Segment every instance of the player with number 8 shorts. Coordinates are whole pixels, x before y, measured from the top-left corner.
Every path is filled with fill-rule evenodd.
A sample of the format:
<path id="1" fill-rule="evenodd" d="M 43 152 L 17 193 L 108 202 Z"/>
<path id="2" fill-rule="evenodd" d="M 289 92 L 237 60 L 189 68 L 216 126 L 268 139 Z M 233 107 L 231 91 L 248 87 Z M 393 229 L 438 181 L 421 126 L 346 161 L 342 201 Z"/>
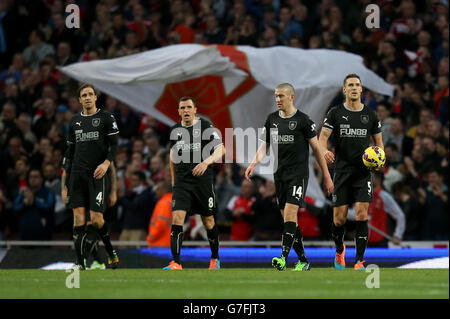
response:
<path id="1" fill-rule="evenodd" d="M 299 259 L 293 270 L 298 271 L 310 270 L 310 265 L 304 252 L 303 239 L 300 227 L 297 223 L 297 216 L 299 208 L 305 206 L 304 198 L 306 193 L 309 175 L 309 147 L 311 147 L 318 162 L 324 174 L 324 186 L 329 194 L 333 189 L 333 183 L 317 140 L 315 123 L 304 113 L 294 107 L 294 102 L 295 95 L 293 86 L 287 82 L 277 86 L 275 90 L 275 98 L 278 110 L 268 115 L 263 130 L 263 138 L 256 154 L 245 173 L 245 177 L 249 180 L 254 171 L 256 165 L 265 157 L 269 147 L 273 146 L 274 155 L 278 162 L 277 169 L 274 168 L 274 178 L 278 205 L 284 220 L 282 243 L 282 256 L 272 258 L 272 265 L 279 270 L 285 270 L 288 257 L 291 247 L 295 250 Z"/>
<path id="2" fill-rule="evenodd" d="M 224 156 L 225 148 L 217 131 L 210 122 L 196 115 L 197 109 L 193 97 L 182 97 L 179 101 L 178 110 L 181 120 L 170 129 L 170 166 L 172 178 L 172 215 L 171 248 L 173 260 L 163 270 L 182 270 L 180 255 L 183 237 L 183 226 L 186 214 L 200 214 L 206 230 L 211 249 L 210 270 L 220 270 L 220 262 L 218 253 L 219 245 L 219 232 L 214 220 L 217 210 L 216 197 L 214 191 L 212 165 Z"/>

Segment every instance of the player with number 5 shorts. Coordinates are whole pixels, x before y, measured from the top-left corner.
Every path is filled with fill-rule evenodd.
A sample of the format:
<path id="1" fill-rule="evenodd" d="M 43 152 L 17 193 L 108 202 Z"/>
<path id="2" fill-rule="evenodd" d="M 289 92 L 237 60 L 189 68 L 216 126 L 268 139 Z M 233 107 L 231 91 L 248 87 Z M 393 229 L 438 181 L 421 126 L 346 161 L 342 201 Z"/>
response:
<path id="1" fill-rule="evenodd" d="M 383 149 L 381 125 L 376 112 L 368 106 L 361 103 L 362 84 L 358 74 L 348 74 L 343 81 L 343 92 L 345 96 L 345 102 L 330 109 L 325 118 L 319 141 L 324 153 L 326 161 L 330 164 L 334 163 L 334 180 L 335 188 L 332 196 L 333 210 L 332 236 L 336 246 L 336 254 L 334 262 L 335 269 L 341 270 L 345 268 L 345 246 L 343 242 L 349 205 L 355 204 L 356 222 L 356 255 L 354 269 L 361 270 L 365 269 L 363 258 L 368 240 L 368 211 L 369 205 L 372 200 L 373 189 L 371 172 L 363 165 L 362 154 L 369 145 L 372 137 L 375 145 Z M 328 139 L 333 133 L 335 148 L 335 154 L 328 150 Z"/>

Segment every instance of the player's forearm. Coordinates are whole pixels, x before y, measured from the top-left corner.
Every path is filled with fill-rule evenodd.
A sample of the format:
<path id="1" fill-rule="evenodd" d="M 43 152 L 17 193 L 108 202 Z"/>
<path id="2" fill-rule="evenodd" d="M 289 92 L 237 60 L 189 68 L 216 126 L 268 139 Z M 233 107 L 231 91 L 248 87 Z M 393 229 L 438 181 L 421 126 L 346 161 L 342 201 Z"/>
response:
<path id="1" fill-rule="evenodd" d="M 266 142 L 262 142 L 262 143 L 258 149 L 250 165 L 256 166 L 265 156 L 267 152 L 267 146 Z"/>
<path id="2" fill-rule="evenodd" d="M 225 148 L 223 145 L 223 144 L 216 148 L 216 149 L 211 156 L 210 156 L 204 161 L 208 166 L 220 160 L 225 154 Z"/>
<path id="3" fill-rule="evenodd" d="M 62 167 L 67 173 L 67 175 L 69 175 L 71 170 L 73 156 L 74 154 L 74 144 L 70 142 L 67 142 L 67 148 L 62 161 Z"/>
<path id="4" fill-rule="evenodd" d="M 117 134 L 112 135 L 108 136 L 109 147 L 105 162 L 107 160 L 111 163 L 114 159 L 117 153 L 118 147 L 118 138 Z M 109 166 L 109 163 L 108 164 Z"/>
<path id="5" fill-rule="evenodd" d="M 382 138 L 382 133 L 381 133 L 379 134 L 378 134 L 374 136 L 373 137 L 375 146 L 377 146 L 383 149 L 384 151 L 384 144 Z"/>
<path id="6" fill-rule="evenodd" d="M 326 161 L 324 155 L 324 151 L 322 151 L 322 147 L 317 142 L 316 146 L 312 146 L 315 157 L 321 169 L 324 176 L 324 178 L 331 178 Z"/>
<path id="7" fill-rule="evenodd" d="M 66 187 L 67 175 L 66 171 L 67 170 L 63 169 L 61 179 L 61 192 L 63 192 L 65 187 Z"/>
<path id="8" fill-rule="evenodd" d="M 114 162 L 111 162 L 110 166 L 111 172 L 111 192 L 116 192 L 117 190 L 117 178 L 116 171 L 115 167 Z"/>
<path id="9" fill-rule="evenodd" d="M 321 152 L 322 151 L 324 155 L 327 150 L 328 152 L 328 141 L 330 134 L 323 129 L 322 130 L 319 137 L 319 143 L 318 143 L 321 148 Z"/>
<path id="10" fill-rule="evenodd" d="M 169 156 L 169 166 L 171 174 L 171 181 L 172 187 L 174 186 L 175 174 L 175 169 L 174 164 L 172 160 L 172 158 L 173 152 L 171 148 Z"/>
<path id="11" fill-rule="evenodd" d="M 109 167 L 111 163 L 112 162 L 108 159 L 105 159 L 103 163 L 101 164 L 103 165 L 107 165 Z"/>

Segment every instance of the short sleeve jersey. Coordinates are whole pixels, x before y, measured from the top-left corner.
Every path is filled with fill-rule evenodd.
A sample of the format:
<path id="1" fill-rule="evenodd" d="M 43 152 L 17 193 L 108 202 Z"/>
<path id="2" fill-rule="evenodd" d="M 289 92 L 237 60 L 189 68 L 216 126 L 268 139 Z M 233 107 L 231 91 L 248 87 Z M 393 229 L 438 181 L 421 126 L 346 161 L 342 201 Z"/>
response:
<path id="1" fill-rule="evenodd" d="M 204 119 L 199 117 L 192 126 L 183 126 L 181 121 L 175 124 L 170 131 L 170 146 L 172 150 L 172 161 L 175 167 L 175 183 L 190 183 L 202 181 L 212 183 L 212 166 L 210 165 L 202 176 L 193 176 L 192 171 L 196 165 L 200 163 L 211 155 L 218 146 L 223 144 L 218 132 L 210 122 Z"/>
<path id="2" fill-rule="evenodd" d="M 109 149 L 108 136 L 118 134 L 119 130 L 114 116 L 109 112 L 99 109 L 96 113 L 89 115 L 85 115 L 81 113 L 74 114 L 69 125 L 69 131 L 67 139 L 67 144 L 74 144 L 75 148 L 72 163 L 72 172 L 84 172 L 93 173 L 97 167 L 106 159 Z"/>
<path id="3" fill-rule="evenodd" d="M 350 171 L 367 170 L 362 161 L 362 155 L 364 151 L 370 144 L 370 137 L 381 133 L 381 124 L 375 111 L 364 105 L 362 109 L 358 111 L 351 110 L 343 104 L 331 107 L 324 120 L 323 127 L 333 131 L 333 135 L 335 143 L 335 151 L 336 155 L 335 166 L 335 171 Z"/>
<path id="4" fill-rule="evenodd" d="M 269 114 L 265 123 L 262 134 L 264 141 L 271 146 L 273 151 L 278 154 L 277 158 L 278 166 L 273 175 L 277 178 L 283 178 L 287 175 L 295 175 L 307 177 L 309 174 L 309 139 L 316 137 L 316 125 L 307 115 L 298 109 L 294 114 L 288 117 L 282 117 L 278 111 Z"/>

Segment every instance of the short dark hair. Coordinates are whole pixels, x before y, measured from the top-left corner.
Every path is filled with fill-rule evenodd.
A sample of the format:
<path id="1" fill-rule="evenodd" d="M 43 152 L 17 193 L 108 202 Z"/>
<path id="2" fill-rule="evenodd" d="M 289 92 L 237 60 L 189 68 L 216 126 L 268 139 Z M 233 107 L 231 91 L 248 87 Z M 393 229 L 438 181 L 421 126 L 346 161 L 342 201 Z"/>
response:
<path id="1" fill-rule="evenodd" d="M 159 184 L 159 187 L 163 189 L 168 193 L 172 191 L 172 186 L 164 180 L 159 180 L 157 183 L 158 186 Z"/>
<path id="2" fill-rule="evenodd" d="M 438 175 L 442 176 L 443 174 L 442 175 L 442 170 L 438 167 L 434 165 L 435 166 L 431 166 L 426 169 L 425 168 L 425 173 L 427 174 L 436 173 Z"/>
<path id="3" fill-rule="evenodd" d="M 380 102 L 377 106 L 377 107 L 380 106 L 384 106 L 386 110 L 390 112 L 392 111 L 392 107 L 390 103 L 382 102 Z"/>
<path id="4" fill-rule="evenodd" d="M 86 88 L 92 88 L 94 90 L 94 94 L 97 95 L 97 92 L 94 86 L 90 84 L 86 83 L 84 83 L 78 88 L 77 93 L 78 97 L 80 97 L 81 91 L 85 89 Z"/>
<path id="5" fill-rule="evenodd" d="M 362 83 L 360 78 L 359 75 L 358 75 L 354 73 L 350 73 L 352 74 L 348 74 L 345 78 L 343 82 L 343 86 L 345 86 L 347 79 L 352 78 L 358 78 L 360 82 L 361 83 Z"/>
<path id="6" fill-rule="evenodd" d="M 144 173 L 141 171 L 135 171 L 131 174 L 136 176 L 138 177 L 140 182 L 143 183 L 147 182 L 146 181 L 146 177 L 145 173 Z"/>
<path id="7" fill-rule="evenodd" d="M 196 100 L 192 97 L 188 96 L 184 96 L 179 99 L 179 101 L 178 105 L 180 102 L 187 101 L 191 100 L 193 103 L 195 108 L 196 106 Z"/>
<path id="8" fill-rule="evenodd" d="M 34 167 L 31 167 L 27 173 L 27 181 L 29 180 L 31 173 L 35 171 L 39 173 L 40 177 L 43 178 L 43 176 L 42 172 L 40 168 L 36 167 L 32 166 Z"/>
<path id="9" fill-rule="evenodd" d="M 38 37 L 39 37 L 41 41 L 44 41 L 45 40 L 45 36 L 43 32 L 39 29 L 35 29 L 34 31 L 33 29 L 34 34 Z"/>
<path id="10" fill-rule="evenodd" d="M 390 147 L 388 148 L 392 148 L 393 151 L 398 151 L 398 147 L 397 144 L 393 143 L 387 143 L 385 146 L 385 148 Z"/>

